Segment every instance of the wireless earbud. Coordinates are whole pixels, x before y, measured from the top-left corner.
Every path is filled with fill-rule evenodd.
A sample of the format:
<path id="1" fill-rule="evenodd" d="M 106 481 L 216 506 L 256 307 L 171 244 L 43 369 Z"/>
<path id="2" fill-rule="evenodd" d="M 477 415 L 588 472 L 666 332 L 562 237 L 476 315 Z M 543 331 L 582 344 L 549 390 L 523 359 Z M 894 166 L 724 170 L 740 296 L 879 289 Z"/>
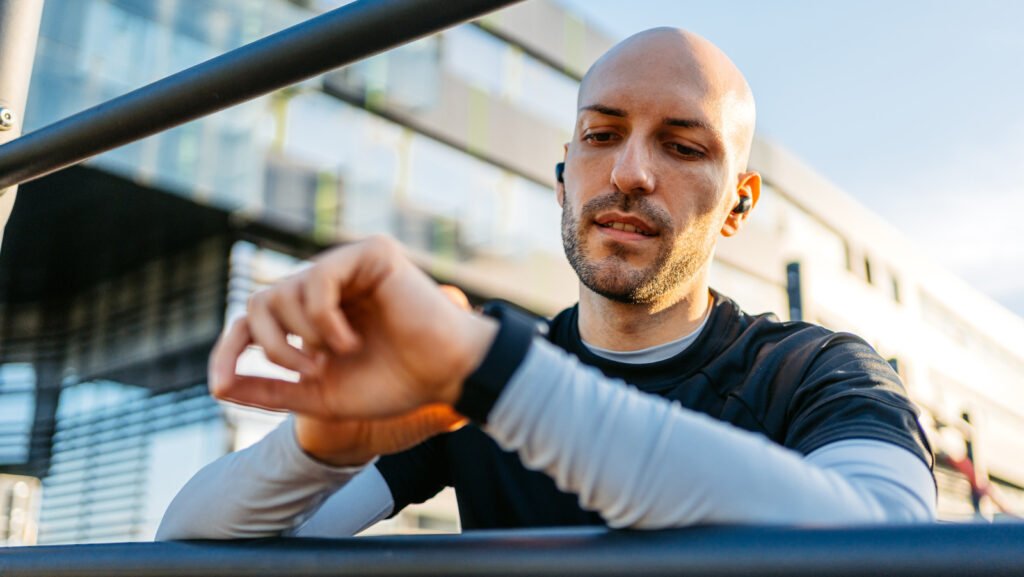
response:
<path id="1" fill-rule="evenodd" d="M 752 201 L 751 197 L 747 196 L 741 196 L 739 201 L 735 207 L 733 208 L 732 212 L 736 214 L 741 214 L 745 213 L 749 211 L 752 205 Z"/>
<path id="2" fill-rule="evenodd" d="M 564 183 L 564 179 L 563 175 L 565 166 L 564 162 L 560 162 L 555 165 L 555 174 L 557 182 Z"/>

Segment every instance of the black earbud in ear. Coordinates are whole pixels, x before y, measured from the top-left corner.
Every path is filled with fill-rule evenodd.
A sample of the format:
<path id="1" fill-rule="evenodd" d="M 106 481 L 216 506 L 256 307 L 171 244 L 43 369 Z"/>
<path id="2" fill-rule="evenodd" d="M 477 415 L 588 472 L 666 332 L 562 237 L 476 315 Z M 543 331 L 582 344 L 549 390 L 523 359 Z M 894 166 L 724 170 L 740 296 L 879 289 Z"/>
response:
<path id="1" fill-rule="evenodd" d="M 739 201 L 735 207 L 733 208 L 732 212 L 736 214 L 742 214 L 747 212 L 751 209 L 752 203 L 751 197 L 747 196 L 741 196 Z"/>
<path id="2" fill-rule="evenodd" d="M 555 165 L 555 174 L 557 182 L 564 184 L 564 177 L 563 175 L 565 166 L 564 162 L 560 162 Z"/>

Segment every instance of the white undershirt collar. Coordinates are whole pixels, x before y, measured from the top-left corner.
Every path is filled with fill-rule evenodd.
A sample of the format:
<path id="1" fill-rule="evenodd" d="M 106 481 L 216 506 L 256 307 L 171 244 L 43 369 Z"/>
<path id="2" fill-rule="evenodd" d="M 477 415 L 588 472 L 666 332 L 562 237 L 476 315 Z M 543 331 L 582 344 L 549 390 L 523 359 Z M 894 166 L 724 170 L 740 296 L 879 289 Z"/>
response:
<path id="1" fill-rule="evenodd" d="M 648 364 L 662 361 L 675 356 L 688 348 L 699 337 L 711 316 L 710 307 L 701 323 L 694 331 L 678 339 L 643 349 L 632 351 L 616 351 L 597 347 L 581 339 L 585 347 L 592 353 L 600 357 L 613 361 L 630 364 Z"/>

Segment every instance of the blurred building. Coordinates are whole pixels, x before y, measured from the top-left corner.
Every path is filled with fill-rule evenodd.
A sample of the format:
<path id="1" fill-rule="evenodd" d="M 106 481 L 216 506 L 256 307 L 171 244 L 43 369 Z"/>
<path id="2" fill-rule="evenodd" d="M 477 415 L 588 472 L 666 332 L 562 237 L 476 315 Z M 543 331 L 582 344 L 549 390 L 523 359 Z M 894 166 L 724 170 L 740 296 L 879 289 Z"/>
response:
<path id="1" fill-rule="evenodd" d="M 574 122 L 577 79 L 612 42 L 550 0 L 532 1 L 120 149 L 22 187 L 0 254 L 0 472 L 41 479 L 40 544 L 150 539 L 170 498 L 198 468 L 223 453 L 254 442 L 281 417 L 219 405 L 205 394 L 206 357 L 226 318 L 238 312 L 252 291 L 283 276 L 319 249 L 379 232 L 401 238 L 419 264 L 437 279 L 459 285 L 478 301 L 499 296 L 548 315 L 575 301 L 576 281 L 562 254 L 552 176 Z M 746 232 L 720 244 L 712 284 L 753 312 L 770 311 L 861 334 L 898 367 L 939 449 L 940 508 L 946 519 L 998 514 L 997 501 L 1024 511 L 1024 351 L 1024 321 L 920 257 L 900 235 L 778 147 L 758 140 L 752 162 L 765 176 L 766 188 Z M 26 118 L 29 131 L 308 18 L 336 3 L 328 1 L 47 0 Z M 450 493 L 398 517 L 383 530 L 456 530 L 459 524 Z"/>
<path id="2" fill-rule="evenodd" d="M 940 515 L 943 519 L 997 518 L 1009 511 L 1024 513 L 1024 370 L 1024 320 L 929 261 L 895 228 L 870 212 L 780 148 L 757 140 L 750 163 L 765 176 L 766 188 L 746 231 L 720 244 L 717 285 L 751 310 L 774 310 L 784 317 L 806 320 L 863 336 L 898 370 L 913 400 L 918 404 L 935 451 Z"/>

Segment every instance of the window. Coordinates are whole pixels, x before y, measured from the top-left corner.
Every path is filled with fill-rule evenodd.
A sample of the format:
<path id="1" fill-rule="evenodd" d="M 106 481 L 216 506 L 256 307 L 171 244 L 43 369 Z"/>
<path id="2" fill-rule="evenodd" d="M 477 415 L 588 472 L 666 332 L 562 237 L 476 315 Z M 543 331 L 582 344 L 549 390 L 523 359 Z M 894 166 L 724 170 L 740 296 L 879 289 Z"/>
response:
<path id="1" fill-rule="evenodd" d="M 803 320 L 803 313 L 800 262 L 791 262 L 786 266 L 787 278 L 787 293 L 789 305 L 789 314 L 790 320 L 797 321 Z"/>
<path id="2" fill-rule="evenodd" d="M 575 120 L 578 83 L 572 78 L 474 26 L 463 26 L 447 31 L 443 38 L 443 60 L 445 68 L 464 81 L 491 96 L 508 102 L 539 118 L 549 122 L 566 131 L 571 130 Z"/>
<path id="3" fill-rule="evenodd" d="M 0 465 L 25 463 L 29 455 L 29 440 L 33 423 L 32 418 L 35 399 L 36 374 L 32 365 L 27 363 L 10 363 L 0 365 L 0 436 Z"/>

